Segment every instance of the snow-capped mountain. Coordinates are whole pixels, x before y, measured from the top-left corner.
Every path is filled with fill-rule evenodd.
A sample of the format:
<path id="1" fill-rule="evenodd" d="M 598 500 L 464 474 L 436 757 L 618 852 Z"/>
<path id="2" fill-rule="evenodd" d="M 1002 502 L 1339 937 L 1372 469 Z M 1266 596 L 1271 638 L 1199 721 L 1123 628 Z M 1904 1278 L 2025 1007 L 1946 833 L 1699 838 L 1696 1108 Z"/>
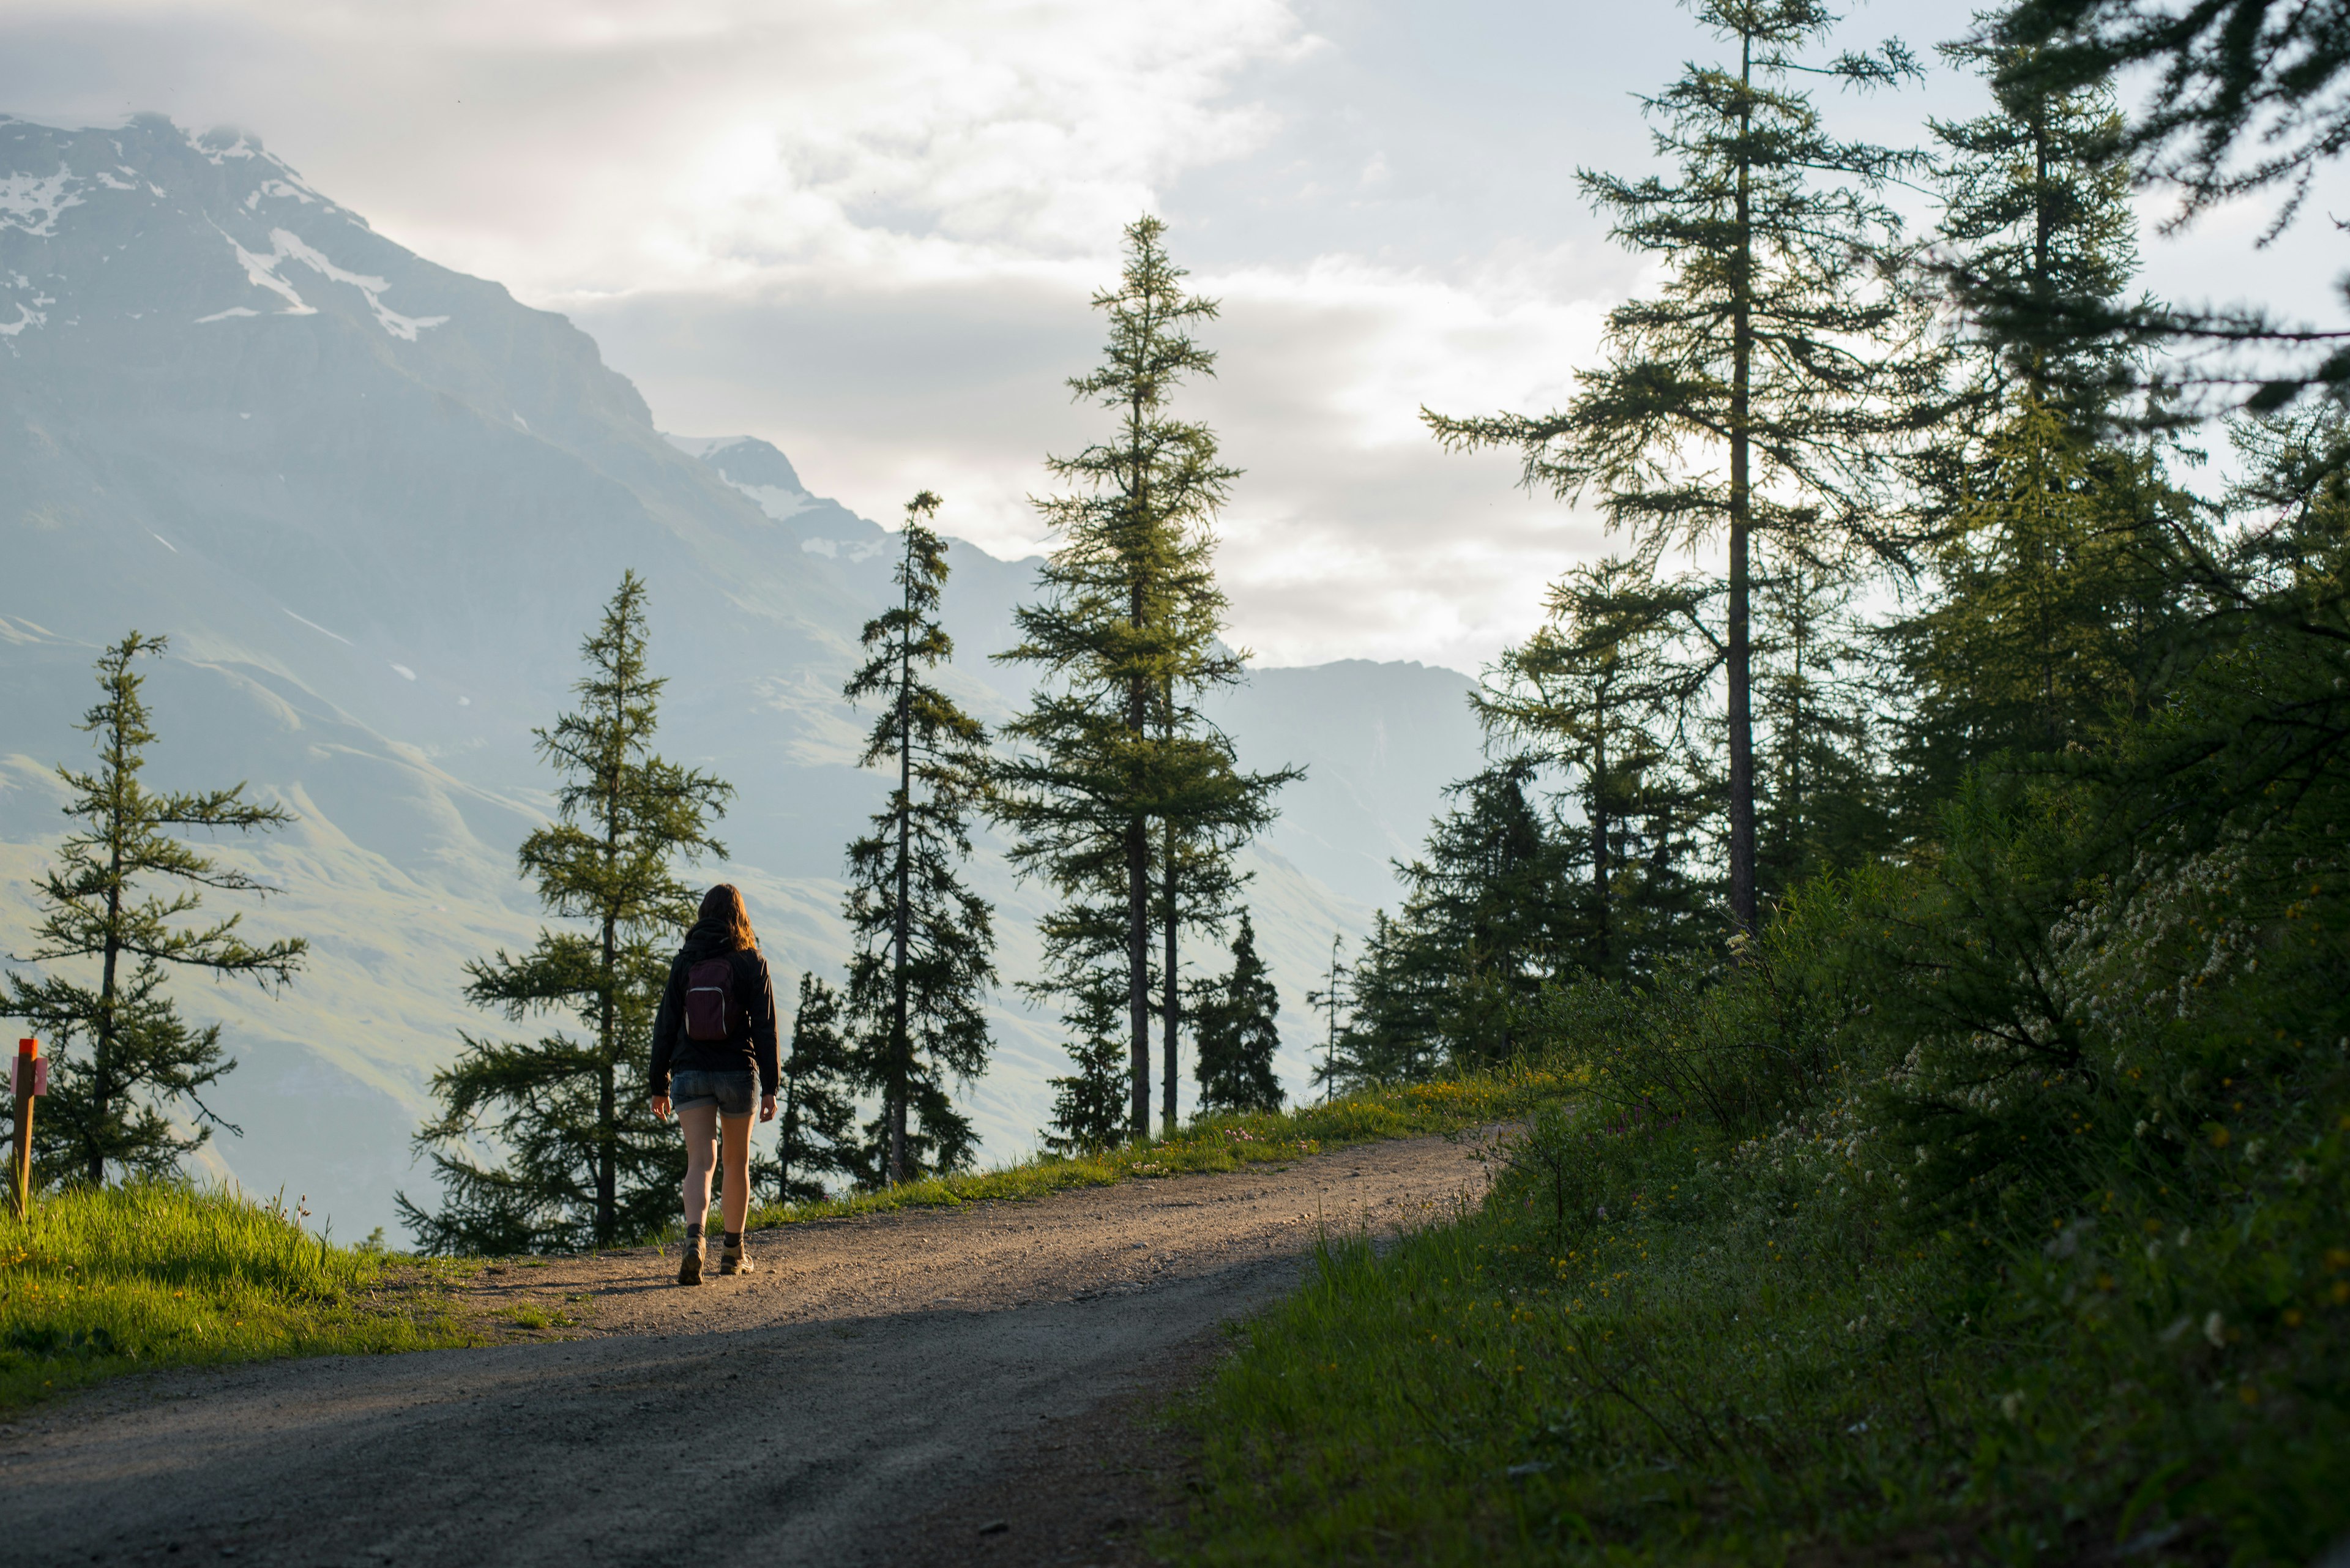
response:
<path id="1" fill-rule="evenodd" d="M 95 653 L 131 627 L 173 639 L 151 684 L 161 738 L 149 776 L 158 787 L 248 780 L 302 817 L 269 844 L 228 847 L 286 888 L 265 905 L 224 900 L 258 931 L 309 935 L 314 963 L 285 998 L 183 984 L 192 1012 L 221 1019 L 240 1063 L 220 1103 L 245 1136 L 218 1141 L 213 1168 L 264 1190 L 283 1183 L 348 1234 L 389 1219 L 395 1186 L 423 1196 L 406 1143 L 459 1029 L 496 1025 L 462 1004 L 462 961 L 527 939 L 540 916 L 513 874 L 513 849 L 548 805 L 531 734 L 566 703 L 580 642 L 625 568 L 649 579 L 667 753 L 712 768 L 739 787 L 722 874 L 744 884 L 778 969 L 838 969 L 840 850 L 879 792 L 853 764 L 864 721 L 838 701 L 859 628 L 887 595 L 891 535 L 806 489 L 785 455 L 762 441 L 665 438 L 633 388 L 567 320 L 412 254 L 306 182 L 251 137 L 140 116 L 116 129 L 60 130 L 0 118 L 0 954 L 26 950 L 32 876 L 62 827 L 55 764 L 80 762 Z M 1289 1081 L 1302 1088 L 1307 1024 L 1299 1000 L 1335 929 L 1357 929 L 1388 888 L 1384 861 L 1419 838 L 1442 784 L 1474 766 L 1475 736 L 1451 671 L 1360 663 L 1263 672 L 1223 711 L 1250 765 L 1309 765 L 1256 861 L 1259 926 L 1289 999 Z M 1034 569 L 958 545 L 948 603 L 961 653 L 951 677 L 985 716 L 1010 712 L 1024 678 L 991 662 Z M 1051 1028 L 1005 993 L 996 1066 L 970 1093 L 992 1156 L 1029 1147 L 1065 1062 Z M 1029 973 L 1037 900 L 985 852 L 976 877 L 1000 905 L 1006 978 Z"/>

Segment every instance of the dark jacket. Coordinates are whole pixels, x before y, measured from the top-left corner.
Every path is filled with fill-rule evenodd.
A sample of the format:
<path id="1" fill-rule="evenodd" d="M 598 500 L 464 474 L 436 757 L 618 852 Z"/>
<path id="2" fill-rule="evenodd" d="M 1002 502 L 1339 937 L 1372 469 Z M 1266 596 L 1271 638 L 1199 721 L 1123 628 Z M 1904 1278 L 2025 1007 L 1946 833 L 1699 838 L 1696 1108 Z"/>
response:
<path id="1" fill-rule="evenodd" d="M 763 1096 L 775 1096 L 779 1086 L 777 1013 L 768 966 L 757 950 L 727 950 L 725 936 L 696 927 L 689 934 L 672 966 L 655 1023 L 648 1081 L 650 1096 L 667 1094 L 672 1070 L 741 1072 L 757 1068 Z M 695 963 L 721 956 L 731 959 L 733 1002 L 728 1009 L 728 1034 L 724 1041 L 697 1041 L 686 1036 L 684 1002 L 688 973 Z"/>

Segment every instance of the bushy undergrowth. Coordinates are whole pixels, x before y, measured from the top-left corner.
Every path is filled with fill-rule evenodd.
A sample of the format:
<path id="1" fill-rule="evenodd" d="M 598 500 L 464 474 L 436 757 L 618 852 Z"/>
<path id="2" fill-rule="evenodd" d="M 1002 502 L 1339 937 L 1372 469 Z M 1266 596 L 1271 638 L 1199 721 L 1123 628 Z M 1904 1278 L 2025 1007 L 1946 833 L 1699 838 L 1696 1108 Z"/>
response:
<path id="1" fill-rule="evenodd" d="M 1208 1116 L 1196 1119 L 1176 1136 L 1078 1157 L 1045 1156 L 991 1171 L 928 1179 L 892 1189 L 821 1202 L 755 1206 L 747 1222 L 753 1228 L 910 1207 L 951 1207 L 976 1201 L 1029 1199 L 1064 1189 L 1112 1184 L 1119 1180 L 1232 1171 L 1250 1164 L 1285 1163 L 1332 1148 L 1388 1139 L 1451 1133 L 1517 1119 L 1567 1091 L 1568 1082 L 1561 1073 L 1522 1069 L 1368 1090 L 1279 1113 Z"/>
<path id="2" fill-rule="evenodd" d="M 2116 812 L 2116 791 L 2073 781 L 1982 780 L 1954 805 L 1934 855 L 1812 887 L 1731 961 L 1634 990 L 1589 982 L 1551 994 L 1541 1031 L 1554 1069 L 1589 1075 L 1574 1101 L 1538 1113 L 1481 1212 L 1381 1253 L 1338 1244 L 1308 1290 L 1261 1323 L 1194 1412 L 1207 1447 L 1197 1555 L 1206 1562 L 2309 1562 L 2350 1532 L 2350 920 L 2325 780 L 2279 810 L 2273 790 L 2201 836 Z"/>
<path id="3" fill-rule="evenodd" d="M 101 1189 L 70 1187 L 37 1197 L 26 1220 L 0 1215 L 0 1408 L 11 1407 L 122 1372 L 159 1366 L 299 1355 L 397 1351 L 470 1342 L 420 1277 L 393 1289 L 385 1255 L 372 1250 L 334 1246 L 308 1233 L 280 1203 L 260 1203 L 237 1193 L 176 1182 L 143 1180 Z"/>

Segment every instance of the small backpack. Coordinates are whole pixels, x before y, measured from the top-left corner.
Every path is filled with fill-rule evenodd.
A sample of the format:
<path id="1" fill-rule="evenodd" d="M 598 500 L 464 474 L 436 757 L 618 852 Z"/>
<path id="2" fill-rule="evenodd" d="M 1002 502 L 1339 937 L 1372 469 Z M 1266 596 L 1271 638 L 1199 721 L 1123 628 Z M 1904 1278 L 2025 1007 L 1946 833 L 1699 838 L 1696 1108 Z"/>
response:
<path id="1" fill-rule="evenodd" d="M 727 1039 L 729 1017 L 733 1011 L 733 965 L 730 957 L 721 957 L 697 961 L 688 971 L 685 996 L 685 1033 L 688 1039 L 699 1042 L 718 1042 Z"/>

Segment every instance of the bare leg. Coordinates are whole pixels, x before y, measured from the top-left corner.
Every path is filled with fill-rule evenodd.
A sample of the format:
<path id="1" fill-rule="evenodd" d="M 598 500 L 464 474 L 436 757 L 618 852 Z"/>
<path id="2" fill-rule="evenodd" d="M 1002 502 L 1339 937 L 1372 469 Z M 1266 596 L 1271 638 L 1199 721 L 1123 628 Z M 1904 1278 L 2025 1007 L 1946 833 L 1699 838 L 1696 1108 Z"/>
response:
<path id="1" fill-rule="evenodd" d="M 722 1201 L 724 1231 L 731 1235 L 740 1235 L 746 1220 L 749 1197 L 748 1169 L 752 1117 L 745 1116 L 723 1117 L 721 1121 L 724 1166 Z"/>
<path id="2" fill-rule="evenodd" d="M 711 1181 L 717 1154 L 718 1112 L 714 1103 L 679 1107 L 676 1114 L 685 1140 L 689 1166 L 681 1188 L 683 1220 L 690 1228 L 704 1223 L 711 1196 Z M 727 1197 L 731 1203 L 733 1184 L 730 1180 Z"/>

